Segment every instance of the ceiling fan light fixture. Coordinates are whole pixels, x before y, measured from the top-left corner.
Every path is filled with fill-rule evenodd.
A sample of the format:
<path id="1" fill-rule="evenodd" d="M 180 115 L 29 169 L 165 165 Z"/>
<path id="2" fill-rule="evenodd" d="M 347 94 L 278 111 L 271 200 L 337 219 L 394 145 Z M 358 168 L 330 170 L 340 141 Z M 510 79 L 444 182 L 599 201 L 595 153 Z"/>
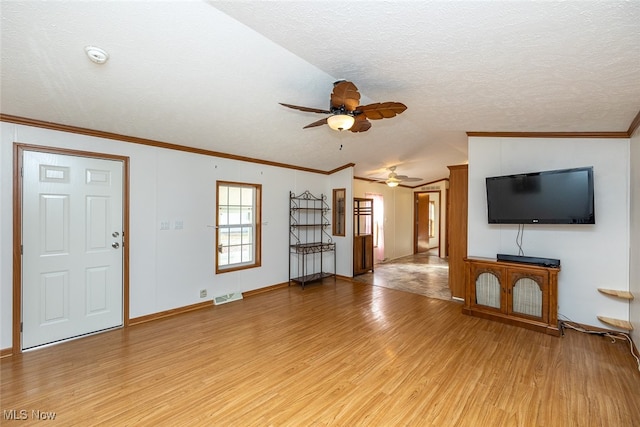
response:
<path id="1" fill-rule="evenodd" d="M 400 182 L 398 179 L 394 178 L 390 178 L 385 181 L 388 186 L 391 187 L 396 187 L 398 186 Z"/>
<path id="2" fill-rule="evenodd" d="M 339 131 L 345 130 L 349 130 L 353 125 L 355 121 L 354 117 L 350 115 L 344 114 L 336 114 L 331 116 L 327 119 L 327 123 L 331 129 Z"/>

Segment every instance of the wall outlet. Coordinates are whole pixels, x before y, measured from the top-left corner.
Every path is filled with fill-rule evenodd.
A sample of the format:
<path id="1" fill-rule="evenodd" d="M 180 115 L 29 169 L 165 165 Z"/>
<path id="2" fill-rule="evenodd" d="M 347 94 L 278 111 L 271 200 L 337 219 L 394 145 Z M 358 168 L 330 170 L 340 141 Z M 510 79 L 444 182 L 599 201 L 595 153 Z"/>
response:
<path id="1" fill-rule="evenodd" d="M 200 298 L 206 298 L 207 296 L 207 291 L 206 289 L 202 289 L 201 291 L 200 289 Z"/>

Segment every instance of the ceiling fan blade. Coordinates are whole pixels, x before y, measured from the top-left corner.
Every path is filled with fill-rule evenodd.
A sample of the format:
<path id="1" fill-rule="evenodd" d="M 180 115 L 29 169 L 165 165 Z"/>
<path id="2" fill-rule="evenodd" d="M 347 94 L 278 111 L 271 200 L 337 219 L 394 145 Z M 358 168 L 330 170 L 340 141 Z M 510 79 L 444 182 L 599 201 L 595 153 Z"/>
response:
<path id="1" fill-rule="evenodd" d="M 359 115 L 355 116 L 355 121 L 351 128 L 349 130 L 352 132 L 356 133 L 360 132 L 364 132 L 370 129 L 371 127 L 371 123 L 363 116 L 365 115 Z"/>
<path id="2" fill-rule="evenodd" d="M 387 118 L 391 118 L 405 111 L 407 108 L 404 104 L 397 102 L 385 102 L 383 103 L 376 103 L 357 107 L 357 111 L 361 112 L 367 119 L 376 120 Z"/>
<path id="3" fill-rule="evenodd" d="M 360 95 L 356 86 L 352 82 L 346 81 L 342 81 L 335 84 L 331 97 L 331 107 L 337 109 L 343 107 L 348 111 L 354 111 L 358 106 L 360 98 Z"/>
<path id="4" fill-rule="evenodd" d="M 290 108 L 302 111 L 309 112 L 320 113 L 327 114 L 331 114 L 331 112 L 326 110 L 319 109 L 307 107 L 299 106 L 283 103 L 278 103 L 281 105 Z"/>
<path id="5" fill-rule="evenodd" d="M 404 175 L 398 175 L 395 177 L 403 182 L 413 182 L 422 181 L 422 178 L 413 177 L 409 177 Z"/>
<path id="6" fill-rule="evenodd" d="M 322 119 L 307 125 L 303 127 L 303 129 L 320 126 L 326 124 L 327 124 L 327 118 L 324 118 Z"/>

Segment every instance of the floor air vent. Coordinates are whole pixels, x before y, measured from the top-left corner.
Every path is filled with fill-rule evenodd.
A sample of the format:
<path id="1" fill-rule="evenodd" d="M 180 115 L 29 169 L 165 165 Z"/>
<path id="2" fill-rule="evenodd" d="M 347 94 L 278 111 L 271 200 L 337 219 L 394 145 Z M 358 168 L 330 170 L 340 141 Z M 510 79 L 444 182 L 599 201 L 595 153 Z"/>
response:
<path id="1" fill-rule="evenodd" d="M 213 301 L 215 305 L 219 305 L 230 302 L 243 299 L 242 293 L 232 293 L 228 294 L 214 297 Z"/>

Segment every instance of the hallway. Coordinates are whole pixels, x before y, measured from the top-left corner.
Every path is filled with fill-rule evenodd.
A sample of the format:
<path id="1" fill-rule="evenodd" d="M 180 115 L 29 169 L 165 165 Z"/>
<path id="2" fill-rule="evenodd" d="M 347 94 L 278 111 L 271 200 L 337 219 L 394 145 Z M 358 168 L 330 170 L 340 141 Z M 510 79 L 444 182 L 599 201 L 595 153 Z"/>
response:
<path id="1" fill-rule="evenodd" d="M 354 277 L 353 280 L 377 286 L 409 292 L 443 300 L 452 301 L 451 294 L 448 284 L 448 261 L 428 253 L 420 253 L 399 258 L 375 265 L 374 273 L 366 273 Z"/>

